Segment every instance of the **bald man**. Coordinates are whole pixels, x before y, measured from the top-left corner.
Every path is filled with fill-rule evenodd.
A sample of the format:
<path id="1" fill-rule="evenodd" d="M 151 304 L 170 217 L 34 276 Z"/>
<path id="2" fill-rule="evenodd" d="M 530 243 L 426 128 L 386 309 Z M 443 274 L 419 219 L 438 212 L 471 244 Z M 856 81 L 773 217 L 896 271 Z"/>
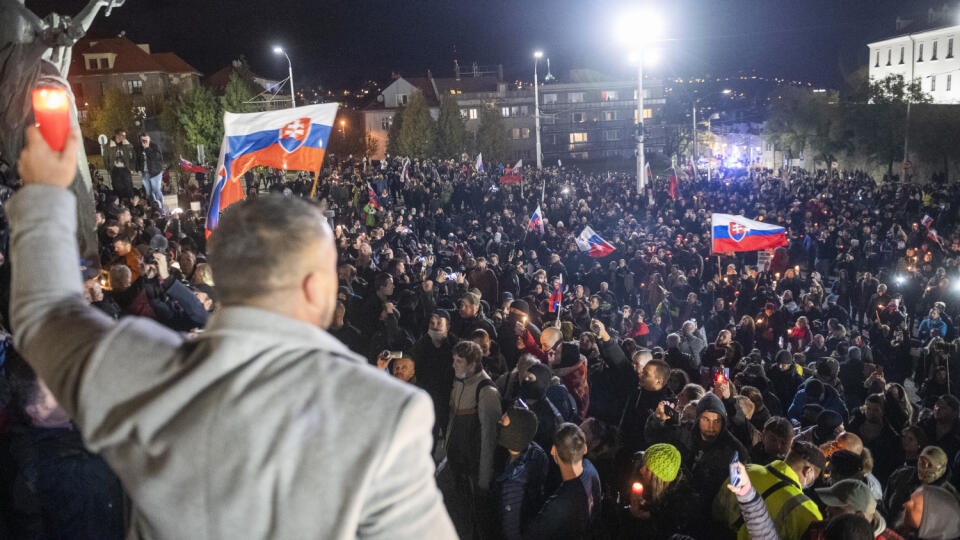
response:
<path id="1" fill-rule="evenodd" d="M 134 501 L 133 536 L 140 538 L 456 538 L 436 487 L 431 457 L 433 408 L 426 393 L 378 372 L 323 330 L 331 323 L 337 300 L 336 250 L 322 211 L 301 199 L 272 196 L 233 205 L 209 241 L 209 257 L 223 309 L 211 317 L 205 332 L 192 341 L 148 319 L 130 317 L 117 322 L 85 304 L 78 260 L 74 195 L 66 189 L 75 175 L 79 132 L 72 133 L 63 152 L 54 152 L 32 126 L 18 166 L 25 186 L 8 202 L 13 267 L 11 313 L 16 345 L 81 430 L 87 447 L 104 456 Z"/>

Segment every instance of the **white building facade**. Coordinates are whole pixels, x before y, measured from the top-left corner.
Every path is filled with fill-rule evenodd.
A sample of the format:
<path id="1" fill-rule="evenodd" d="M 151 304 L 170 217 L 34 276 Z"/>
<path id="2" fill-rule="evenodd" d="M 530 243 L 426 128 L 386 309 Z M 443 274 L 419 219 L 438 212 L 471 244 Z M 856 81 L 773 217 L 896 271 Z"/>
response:
<path id="1" fill-rule="evenodd" d="M 902 35 L 869 44 L 869 77 L 871 81 L 881 80 L 893 75 L 900 75 L 907 81 L 914 80 L 920 83 L 922 91 L 931 96 L 934 104 L 960 104 L 960 24 L 916 33 Z"/>

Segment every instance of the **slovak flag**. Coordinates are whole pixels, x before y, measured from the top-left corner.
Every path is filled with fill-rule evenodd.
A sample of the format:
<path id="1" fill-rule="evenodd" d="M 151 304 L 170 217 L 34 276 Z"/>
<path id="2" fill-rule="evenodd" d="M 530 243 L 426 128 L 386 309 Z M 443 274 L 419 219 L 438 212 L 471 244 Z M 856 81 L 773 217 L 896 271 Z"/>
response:
<path id="1" fill-rule="evenodd" d="M 549 301 L 549 313 L 559 312 L 562 302 L 563 288 L 562 274 L 555 289 L 551 295 Z"/>
<path id="2" fill-rule="evenodd" d="M 648 161 L 645 165 L 645 169 L 646 175 L 648 179 L 652 179 L 652 171 L 649 163 Z"/>
<path id="3" fill-rule="evenodd" d="M 669 194 L 672 199 L 676 200 L 678 197 L 678 180 L 675 167 L 671 175 L 669 183 Z"/>
<path id="4" fill-rule="evenodd" d="M 368 182 L 367 186 L 368 196 L 369 203 L 375 208 L 380 208 L 379 199 L 374 189 L 373 189 Z"/>
<path id="5" fill-rule="evenodd" d="M 928 215 L 925 215 L 921 221 L 922 225 L 928 228 L 932 225 L 933 221 L 934 221 L 932 217 Z"/>
<path id="6" fill-rule="evenodd" d="M 179 165 L 182 169 L 189 172 L 200 173 L 209 173 L 210 171 L 198 165 L 195 165 L 191 162 L 186 160 L 181 157 Z"/>
<path id="7" fill-rule="evenodd" d="M 784 228 L 780 226 L 748 219 L 743 216 L 715 213 L 712 216 L 712 252 L 721 252 L 755 251 L 774 248 L 789 245 Z"/>
<path id="8" fill-rule="evenodd" d="M 224 135 L 217 167 L 217 177 L 212 189 L 210 207 L 206 225 L 207 237 L 216 228 L 220 213 L 230 205 L 244 199 L 244 189 L 240 181 L 244 173 L 256 166 L 320 172 L 326 147 L 339 104 L 329 103 L 273 111 L 253 113 L 224 113 Z"/>
<path id="9" fill-rule="evenodd" d="M 405 183 L 409 182 L 410 178 L 409 173 L 410 158 L 405 158 L 403 162 L 403 166 L 401 174 L 401 182 Z"/>
<path id="10" fill-rule="evenodd" d="M 475 165 L 475 170 L 479 173 L 483 173 L 484 169 L 482 158 L 482 153 L 479 153 L 476 160 Z"/>
<path id="11" fill-rule="evenodd" d="M 599 258 L 607 256 L 616 249 L 603 239 L 587 225 L 576 239 L 577 247 L 584 252 L 588 252 L 588 256 L 592 258 Z"/>
<path id="12" fill-rule="evenodd" d="M 535 231 L 542 235 L 545 231 L 540 206 L 538 205 L 530 220 L 529 225 Z"/>

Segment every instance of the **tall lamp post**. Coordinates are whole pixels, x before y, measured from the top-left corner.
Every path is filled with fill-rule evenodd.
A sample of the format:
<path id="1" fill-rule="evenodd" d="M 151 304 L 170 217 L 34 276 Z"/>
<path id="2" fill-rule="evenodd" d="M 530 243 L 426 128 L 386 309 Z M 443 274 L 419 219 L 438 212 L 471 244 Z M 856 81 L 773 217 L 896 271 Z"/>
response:
<path id="1" fill-rule="evenodd" d="M 543 56 L 543 52 L 539 50 L 534 52 L 534 88 L 535 110 L 536 151 L 536 164 L 538 171 L 542 166 L 542 150 L 541 143 L 540 120 L 538 71 L 537 73 L 538 62 Z"/>
<path id="2" fill-rule="evenodd" d="M 645 60 L 652 60 L 646 53 L 647 46 L 657 38 L 663 26 L 659 16 L 651 10 L 644 10 L 631 13 L 619 19 L 617 25 L 620 40 L 628 47 L 631 53 L 630 57 L 637 63 L 637 77 L 638 81 L 637 94 L 637 133 L 636 137 L 637 145 L 637 188 L 638 194 L 642 194 L 646 186 L 644 143 L 644 110 L 643 65 Z"/>
<path id="3" fill-rule="evenodd" d="M 295 97 L 295 91 L 292 68 L 292 63 L 289 57 L 285 51 L 282 47 L 276 46 L 273 50 L 275 54 L 283 54 L 286 59 L 288 63 L 289 79 L 290 84 L 291 104 L 291 108 L 296 108 Z"/>

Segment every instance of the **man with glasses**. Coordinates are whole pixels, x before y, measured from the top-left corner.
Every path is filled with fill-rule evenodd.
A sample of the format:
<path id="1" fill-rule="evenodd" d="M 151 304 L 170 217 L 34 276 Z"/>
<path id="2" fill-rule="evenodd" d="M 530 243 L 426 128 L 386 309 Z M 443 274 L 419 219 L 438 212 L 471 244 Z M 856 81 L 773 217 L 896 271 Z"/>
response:
<path id="1" fill-rule="evenodd" d="M 163 171 L 163 157 L 159 148 L 156 143 L 152 143 L 149 135 L 144 132 L 140 134 L 140 140 L 141 146 L 138 148 L 136 166 L 138 171 L 142 172 L 143 176 L 143 185 L 148 199 L 152 199 L 158 203 L 160 209 L 163 210 L 163 197 L 161 189 L 161 179 Z"/>

